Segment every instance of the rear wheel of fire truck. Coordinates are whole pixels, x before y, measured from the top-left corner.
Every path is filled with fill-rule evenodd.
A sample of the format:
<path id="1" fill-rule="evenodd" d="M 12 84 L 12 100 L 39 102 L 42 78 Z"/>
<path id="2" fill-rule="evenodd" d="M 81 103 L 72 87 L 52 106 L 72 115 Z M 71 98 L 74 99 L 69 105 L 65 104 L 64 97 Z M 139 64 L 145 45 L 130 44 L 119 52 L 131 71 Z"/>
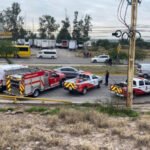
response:
<path id="1" fill-rule="evenodd" d="M 34 91 L 33 96 L 34 97 L 38 97 L 40 95 L 40 91 L 38 89 Z"/>
<path id="2" fill-rule="evenodd" d="M 87 88 L 84 88 L 82 92 L 82 93 L 84 96 L 87 92 Z"/>

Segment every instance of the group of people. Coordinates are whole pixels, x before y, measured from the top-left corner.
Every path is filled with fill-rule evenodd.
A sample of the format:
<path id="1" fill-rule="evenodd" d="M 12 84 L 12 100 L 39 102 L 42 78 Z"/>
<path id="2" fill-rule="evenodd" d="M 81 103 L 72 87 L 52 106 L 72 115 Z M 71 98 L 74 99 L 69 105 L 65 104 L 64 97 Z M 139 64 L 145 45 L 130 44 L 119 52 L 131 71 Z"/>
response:
<path id="1" fill-rule="evenodd" d="M 83 52 L 83 56 L 86 58 L 91 57 L 92 56 L 90 52 L 86 51 L 88 52 Z"/>

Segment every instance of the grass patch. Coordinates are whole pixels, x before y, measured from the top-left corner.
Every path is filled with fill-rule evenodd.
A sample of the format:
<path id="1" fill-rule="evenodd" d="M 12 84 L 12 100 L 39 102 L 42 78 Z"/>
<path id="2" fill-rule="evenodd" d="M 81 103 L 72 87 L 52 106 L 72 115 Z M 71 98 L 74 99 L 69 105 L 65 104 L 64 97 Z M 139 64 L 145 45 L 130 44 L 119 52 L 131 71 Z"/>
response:
<path id="1" fill-rule="evenodd" d="M 150 112 L 147 112 L 144 114 L 149 115 L 150 115 Z"/>
<path id="2" fill-rule="evenodd" d="M 30 113 L 35 112 L 43 112 L 48 111 L 48 108 L 46 107 L 32 107 L 25 110 L 25 111 Z"/>
<path id="3" fill-rule="evenodd" d="M 106 106 L 103 106 L 99 104 L 83 103 L 85 104 L 77 105 L 72 105 L 65 107 L 60 108 L 58 107 L 54 108 L 50 108 L 41 106 L 36 106 L 25 109 L 25 112 L 31 113 L 34 112 L 38 112 L 43 114 L 41 115 L 58 115 L 60 119 L 61 118 L 65 118 L 70 124 L 70 122 L 73 123 L 80 118 L 82 118 L 81 121 L 83 118 L 83 113 L 87 113 L 85 112 L 95 110 L 100 113 L 104 113 L 109 115 L 112 116 L 129 117 L 138 117 L 139 115 L 139 113 L 138 112 L 131 109 L 123 108 L 118 108 L 114 106 L 110 105 Z M 11 111 L 15 110 L 12 108 L 0 108 L 0 112 L 5 112 L 9 110 Z M 70 118 L 68 117 L 69 115 L 70 117 Z"/>
<path id="4" fill-rule="evenodd" d="M 44 113 L 43 115 L 55 115 L 59 114 L 60 110 L 60 108 L 55 108 L 53 109 L 48 110 L 45 112 Z"/>
<path id="5" fill-rule="evenodd" d="M 126 117 L 138 117 L 139 115 L 139 113 L 133 110 L 125 108 L 118 108 L 114 106 L 110 105 L 106 106 L 103 106 L 99 104 L 83 103 L 85 104 L 82 104 L 79 106 L 84 107 L 88 110 L 91 108 L 92 108 L 98 111 L 99 112 L 105 113 L 111 116 L 115 116 Z"/>
<path id="6" fill-rule="evenodd" d="M 100 112 L 107 113 L 107 114 L 112 116 L 116 116 L 127 117 L 125 116 L 130 117 L 138 117 L 139 115 L 139 113 L 133 110 L 125 108 L 117 108 L 113 106 L 101 106 L 101 105 L 97 107 L 97 110 Z"/>
<path id="7" fill-rule="evenodd" d="M 14 108 L 0 108 L 0 112 L 5 112 L 10 111 L 14 111 Z"/>
<path id="8" fill-rule="evenodd" d="M 112 74 L 127 74 L 127 66 L 121 67 L 123 66 L 114 66 L 116 65 L 110 66 L 106 66 L 104 63 L 103 65 L 105 66 L 93 66 L 95 65 L 91 66 L 86 65 L 88 66 L 72 66 L 74 67 L 78 69 L 78 70 L 82 70 L 86 71 L 91 72 L 98 75 L 102 75 L 107 71 L 105 70 L 110 70 L 108 71 Z M 54 69 L 62 66 L 49 66 L 43 67 L 44 66 L 38 68 L 45 69 Z M 37 67 L 35 66 L 34 66 L 32 67 Z"/>

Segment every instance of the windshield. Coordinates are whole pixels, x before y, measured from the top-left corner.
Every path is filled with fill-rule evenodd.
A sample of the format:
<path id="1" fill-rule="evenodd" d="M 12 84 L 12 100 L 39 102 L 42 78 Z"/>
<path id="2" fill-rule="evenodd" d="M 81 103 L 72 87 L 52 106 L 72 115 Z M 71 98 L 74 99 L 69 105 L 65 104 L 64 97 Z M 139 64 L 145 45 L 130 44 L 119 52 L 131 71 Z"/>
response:
<path id="1" fill-rule="evenodd" d="M 83 74 L 79 74 L 77 78 L 82 79 L 86 79 L 87 80 L 91 78 L 87 75 Z"/>

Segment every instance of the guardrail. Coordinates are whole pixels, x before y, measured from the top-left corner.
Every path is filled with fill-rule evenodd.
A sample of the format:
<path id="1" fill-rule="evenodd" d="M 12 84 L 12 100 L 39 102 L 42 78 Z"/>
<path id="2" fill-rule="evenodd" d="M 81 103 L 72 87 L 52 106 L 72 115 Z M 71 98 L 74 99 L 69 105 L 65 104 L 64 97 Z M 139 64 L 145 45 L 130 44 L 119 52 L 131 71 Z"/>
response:
<path id="1" fill-rule="evenodd" d="M 53 103 L 51 102 L 56 103 L 60 103 L 71 104 L 72 102 L 65 100 L 58 100 L 46 98 L 39 98 L 27 97 L 15 96 L 1 95 L 0 94 L 0 98 L 3 98 L 3 100 L 6 99 L 10 101 L 14 101 L 12 102 L 15 103 L 22 101 L 20 100 L 29 101 L 27 102 L 32 101 L 41 101 L 42 105 L 43 104 L 46 102 Z"/>

